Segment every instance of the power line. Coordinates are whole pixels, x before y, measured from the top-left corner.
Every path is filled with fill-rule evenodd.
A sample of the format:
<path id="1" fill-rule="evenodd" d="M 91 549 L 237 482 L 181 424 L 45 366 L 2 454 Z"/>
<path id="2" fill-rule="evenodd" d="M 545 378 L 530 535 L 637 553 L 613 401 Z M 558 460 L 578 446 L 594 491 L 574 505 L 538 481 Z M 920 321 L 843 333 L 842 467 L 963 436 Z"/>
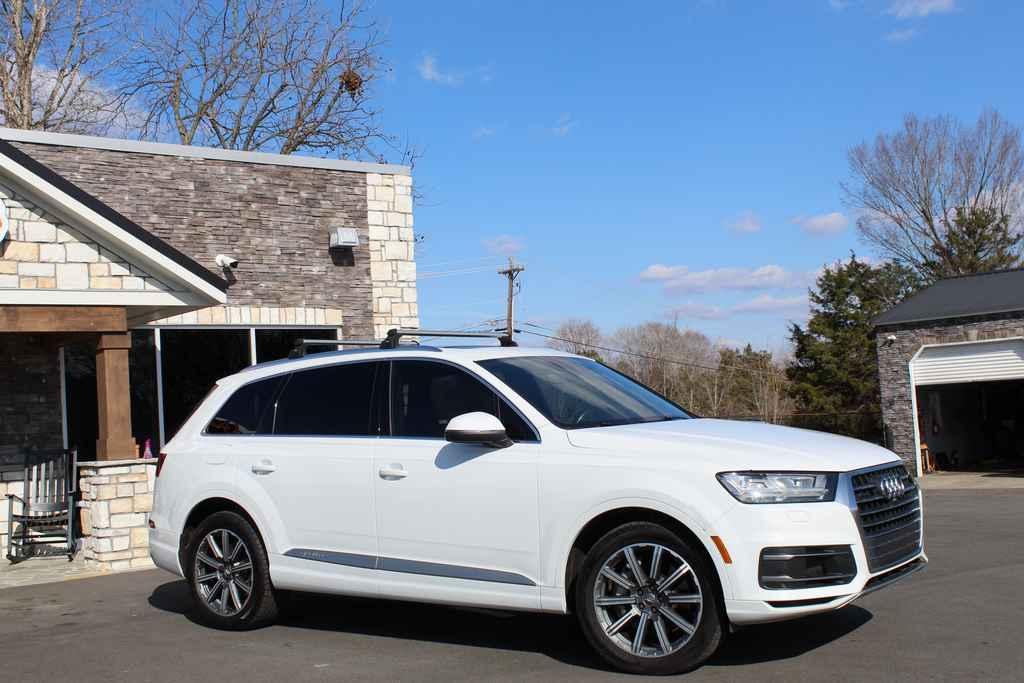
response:
<path id="1" fill-rule="evenodd" d="M 727 364 L 721 364 L 714 366 L 694 362 L 657 356 L 589 343 L 565 338 L 554 335 L 549 335 L 529 330 L 521 330 L 522 333 L 529 334 L 544 338 L 626 356 L 666 363 L 714 371 L 722 369 L 731 369 L 770 376 L 774 374 L 770 371 Z"/>

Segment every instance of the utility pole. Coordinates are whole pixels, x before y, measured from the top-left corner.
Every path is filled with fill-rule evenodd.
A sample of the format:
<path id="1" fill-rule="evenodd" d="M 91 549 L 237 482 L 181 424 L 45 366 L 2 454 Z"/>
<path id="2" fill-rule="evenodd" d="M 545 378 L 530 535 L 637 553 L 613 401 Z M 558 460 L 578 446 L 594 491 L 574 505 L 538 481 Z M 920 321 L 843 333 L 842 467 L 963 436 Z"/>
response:
<path id="1" fill-rule="evenodd" d="M 498 274 L 506 277 L 508 285 L 507 294 L 506 336 L 511 341 L 513 337 L 514 325 L 514 286 L 516 278 L 526 269 L 523 265 L 516 264 L 513 257 L 509 257 L 509 263 L 508 268 L 498 271 Z"/>

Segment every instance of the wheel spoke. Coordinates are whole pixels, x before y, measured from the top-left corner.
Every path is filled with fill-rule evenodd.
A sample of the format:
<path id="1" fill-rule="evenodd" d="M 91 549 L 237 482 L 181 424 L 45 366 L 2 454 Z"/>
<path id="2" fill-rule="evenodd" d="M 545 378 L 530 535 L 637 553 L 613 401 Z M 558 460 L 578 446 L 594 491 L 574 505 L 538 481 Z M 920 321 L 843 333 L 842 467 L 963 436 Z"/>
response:
<path id="1" fill-rule="evenodd" d="M 223 585 L 223 580 L 218 579 L 216 583 L 211 587 L 205 597 L 207 603 L 212 607 L 214 604 L 216 596 L 218 589 L 221 589 Z"/>
<path id="2" fill-rule="evenodd" d="M 610 636 L 614 636 L 634 617 L 639 613 L 635 608 L 631 609 L 615 622 L 609 625 L 606 629 L 606 634 Z"/>
<path id="3" fill-rule="evenodd" d="M 654 620 L 655 629 L 660 646 L 664 654 L 670 653 L 672 649 L 670 640 L 661 614 L 660 612 Z"/>
<path id="4" fill-rule="evenodd" d="M 222 553 L 220 557 L 225 560 L 227 560 L 230 554 L 230 540 L 228 531 L 225 529 L 221 529 L 221 549 Z"/>
<path id="5" fill-rule="evenodd" d="M 242 606 L 242 601 L 239 595 L 238 590 L 234 581 L 228 581 L 228 589 L 230 593 L 231 600 L 233 604 L 236 611 L 240 610 Z"/>
<path id="6" fill-rule="evenodd" d="M 220 568 L 222 563 L 216 560 L 200 550 L 197 553 L 197 559 L 209 566 L 215 568 Z"/>
<path id="7" fill-rule="evenodd" d="M 211 572 L 204 574 L 196 576 L 196 580 L 201 583 L 209 580 L 217 578 L 217 572 Z"/>
<path id="8" fill-rule="evenodd" d="M 671 604 L 699 604 L 703 601 L 699 594 L 670 594 L 667 601 Z"/>
<path id="9" fill-rule="evenodd" d="M 216 558 L 219 560 L 223 560 L 224 556 L 222 549 L 218 546 L 216 541 L 212 533 L 207 536 L 205 540 L 207 545 L 211 550 Z"/>
<path id="10" fill-rule="evenodd" d="M 252 563 L 247 561 L 236 564 L 232 566 L 232 570 L 235 572 L 245 571 L 251 569 Z"/>
<path id="11" fill-rule="evenodd" d="M 603 596 L 595 599 L 595 604 L 602 607 L 624 605 L 632 605 L 636 601 L 634 597 L 630 596 Z"/>
<path id="12" fill-rule="evenodd" d="M 235 584 L 244 592 L 246 597 L 252 592 L 252 588 L 251 584 L 241 579 L 236 577 L 234 580 Z"/>
<path id="13" fill-rule="evenodd" d="M 646 634 L 647 625 L 650 618 L 647 613 L 641 613 L 637 628 L 632 644 L 632 652 L 635 654 L 640 654 L 642 650 L 644 638 Z"/>
<path id="14" fill-rule="evenodd" d="M 681 577 L 690 572 L 690 566 L 684 562 L 683 562 L 680 567 L 667 577 L 660 582 L 657 587 L 659 591 L 664 591 L 673 584 Z"/>
<path id="15" fill-rule="evenodd" d="M 601 574 L 613 582 L 627 590 L 633 590 L 637 587 L 631 581 L 606 565 L 606 566 L 602 568 Z"/>
<path id="16" fill-rule="evenodd" d="M 660 608 L 659 613 L 679 628 L 684 631 L 687 635 L 691 635 L 696 628 L 677 614 L 670 608 Z"/>
<path id="17" fill-rule="evenodd" d="M 229 562 L 234 562 L 238 557 L 241 552 L 246 550 L 244 543 L 240 539 L 237 544 L 233 550 L 232 550 L 228 559 Z"/>
<path id="18" fill-rule="evenodd" d="M 645 572 L 637 559 L 632 547 L 628 547 L 623 550 L 628 564 L 638 584 L 642 585 L 646 584 L 648 580 Z"/>
<path id="19" fill-rule="evenodd" d="M 652 556 L 650 572 L 650 579 L 656 582 L 658 575 L 662 556 L 664 548 L 657 544 L 652 551 Z"/>

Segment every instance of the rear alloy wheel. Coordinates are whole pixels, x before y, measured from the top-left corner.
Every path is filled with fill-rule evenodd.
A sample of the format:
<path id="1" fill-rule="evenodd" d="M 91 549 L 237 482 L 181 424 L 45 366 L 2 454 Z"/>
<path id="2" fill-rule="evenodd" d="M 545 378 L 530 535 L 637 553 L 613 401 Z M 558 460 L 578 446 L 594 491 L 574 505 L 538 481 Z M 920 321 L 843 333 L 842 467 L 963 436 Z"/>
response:
<path id="1" fill-rule="evenodd" d="M 600 540 L 588 554 L 577 584 L 576 607 L 581 625 L 589 642 L 612 666 L 631 673 L 660 674 L 680 673 L 697 667 L 713 653 L 721 638 L 721 626 L 712 576 L 704 558 L 666 528 L 651 523 L 631 523 L 613 530 Z"/>
<path id="2" fill-rule="evenodd" d="M 265 625 L 276 617 L 277 607 L 269 576 L 268 560 L 260 538 L 247 520 L 237 513 L 224 511 L 210 516 L 195 531 L 189 553 L 190 586 L 202 620 L 212 626 L 225 629 L 248 629 Z"/>

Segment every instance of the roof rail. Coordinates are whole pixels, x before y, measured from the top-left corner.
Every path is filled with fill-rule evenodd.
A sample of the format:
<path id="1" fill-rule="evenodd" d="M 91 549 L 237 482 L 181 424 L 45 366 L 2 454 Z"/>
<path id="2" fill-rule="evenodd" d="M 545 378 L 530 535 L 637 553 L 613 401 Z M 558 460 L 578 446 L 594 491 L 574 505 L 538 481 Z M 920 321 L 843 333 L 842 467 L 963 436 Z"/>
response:
<path id="1" fill-rule="evenodd" d="M 398 347 L 402 337 L 412 336 L 429 337 L 472 338 L 486 338 L 497 339 L 503 347 L 513 347 L 518 345 L 508 334 L 497 332 L 477 332 L 416 329 L 394 328 L 388 331 L 386 337 L 380 344 L 381 349 L 393 349 Z"/>
<path id="2" fill-rule="evenodd" d="M 289 358 L 300 358 L 306 355 L 308 347 L 315 346 L 368 346 L 377 347 L 382 343 L 374 340 L 342 339 L 338 340 L 326 339 L 297 339 L 294 344 L 293 348 L 289 354 Z"/>

